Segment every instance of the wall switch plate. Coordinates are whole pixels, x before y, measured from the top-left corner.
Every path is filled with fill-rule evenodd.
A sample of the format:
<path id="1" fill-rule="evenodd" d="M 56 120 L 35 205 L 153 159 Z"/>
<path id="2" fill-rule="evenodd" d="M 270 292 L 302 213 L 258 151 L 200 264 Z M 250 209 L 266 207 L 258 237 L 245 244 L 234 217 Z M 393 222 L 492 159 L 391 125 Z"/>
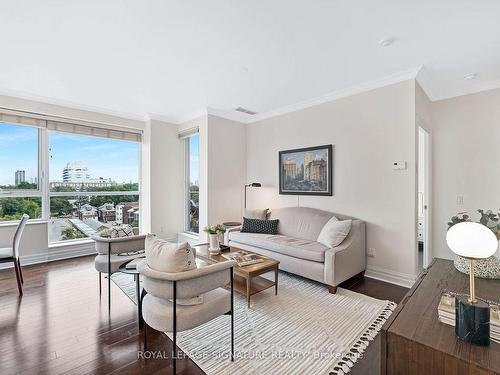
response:
<path id="1" fill-rule="evenodd" d="M 406 161 L 395 161 L 394 163 L 393 161 L 392 168 L 394 170 L 405 170 L 407 168 L 407 164 Z"/>
<path id="2" fill-rule="evenodd" d="M 375 250 L 376 252 L 375 248 L 368 248 L 367 252 L 367 256 L 370 257 L 375 257 Z"/>

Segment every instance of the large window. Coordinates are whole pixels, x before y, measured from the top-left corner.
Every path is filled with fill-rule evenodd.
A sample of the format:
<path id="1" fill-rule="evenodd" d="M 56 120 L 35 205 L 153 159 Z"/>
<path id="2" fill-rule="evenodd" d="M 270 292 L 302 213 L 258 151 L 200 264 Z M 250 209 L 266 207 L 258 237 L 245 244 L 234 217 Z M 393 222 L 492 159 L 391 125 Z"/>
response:
<path id="1" fill-rule="evenodd" d="M 25 213 L 29 215 L 31 219 L 38 219 L 42 217 L 42 205 L 41 192 L 39 188 L 39 128 L 30 126 L 23 126 L 19 124 L 0 122 L 0 221 L 5 221 L 18 220 Z"/>
<path id="2" fill-rule="evenodd" d="M 186 210 L 185 208 L 186 215 L 185 219 L 186 225 L 186 231 L 195 233 L 199 233 L 199 136 L 197 133 L 186 138 L 186 195 Z"/>
<path id="3" fill-rule="evenodd" d="M 88 237 L 114 224 L 129 224 L 135 227 L 139 227 L 139 144 L 135 142 L 66 133 L 49 130 L 50 160 L 49 168 L 50 172 L 49 187 L 50 204 L 49 243 Z"/>
<path id="4" fill-rule="evenodd" d="M 17 221 L 25 212 L 32 219 L 48 219 L 49 243 L 86 238 L 114 224 L 129 224 L 137 228 L 140 222 L 139 201 L 139 172 L 140 134 L 134 132 L 50 121 L 8 114 L 0 113 L 0 221 Z"/>

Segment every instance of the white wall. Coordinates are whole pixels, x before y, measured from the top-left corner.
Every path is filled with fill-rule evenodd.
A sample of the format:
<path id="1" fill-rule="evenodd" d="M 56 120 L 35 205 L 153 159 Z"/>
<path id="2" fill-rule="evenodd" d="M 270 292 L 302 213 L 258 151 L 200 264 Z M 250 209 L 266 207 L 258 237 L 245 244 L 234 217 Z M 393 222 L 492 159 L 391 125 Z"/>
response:
<path id="1" fill-rule="evenodd" d="M 153 120 L 150 122 L 151 134 L 150 177 L 151 225 L 151 232 L 165 239 L 175 240 L 178 233 L 182 231 L 184 226 L 183 217 L 184 202 L 183 198 L 184 190 L 184 145 L 183 141 L 178 138 L 178 126 L 158 121 Z"/>
<path id="2" fill-rule="evenodd" d="M 205 115 L 180 125 L 179 130 L 187 129 L 195 127 L 199 127 L 199 164 L 200 168 L 199 177 L 200 202 L 199 213 L 200 217 L 199 225 L 201 229 L 207 225 L 214 225 L 226 221 L 242 220 L 243 189 L 246 173 L 246 125 L 235 121 L 225 119 L 212 115 Z M 200 241 L 205 241 L 206 235 L 200 231 Z"/>
<path id="3" fill-rule="evenodd" d="M 272 118 L 248 125 L 247 132 L 247 181 L 257 181 L 263 184 L 262 188 L 252 190 L 249 197 L 250 207 L 308 206 L 357 217 L 367 222 L 367 247 L 376 249 L 375 258 L 368 258 L 369 271 L 380 274 L 388 273 L 410 280 L 416 272 L 416 144 L 415 111 L 415 82 L 411 80 Z M 334 144 L 334 197 L 321 197 L 278 195 L 278 151 L 324 144 Z M 407 161 L 408 170 L 395 171 L 390 168 L 393 161 Z"/>
<path id="4" fill-rule="evenodd" d="M 246 182 L 246 125 L 238 122 L 225 119 L 215 116 L 209 114 L 208 122 L 208 223 L 212 225 L 226 221 L 241 221 L 242 216 L 243 196 L 243 189 Z"/>
<path id="5" fill-rule="evenodd" d="M 433 238 L 434 256 L 452 259 L 454 254 L 448 248 L 445 241 L 448 220 L 456 213 L 466 211 L 473 214 L 474 220 L 478 219 L 477 208 L 500 210 L 500 159 L 499 155 L 500 137 L 500 89 L 434 102 L 432 104 L 432 114 L 435 124 L 433 131 L 433 168 L 434 234 Z M 463 196 L 463 205 L 457 204 L 457 196 Z"/>

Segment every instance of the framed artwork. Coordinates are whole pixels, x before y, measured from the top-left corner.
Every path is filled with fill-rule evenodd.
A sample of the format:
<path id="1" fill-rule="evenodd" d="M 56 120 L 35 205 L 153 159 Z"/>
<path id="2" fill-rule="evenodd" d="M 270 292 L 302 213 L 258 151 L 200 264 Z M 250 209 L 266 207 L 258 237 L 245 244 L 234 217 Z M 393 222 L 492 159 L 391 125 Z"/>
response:
<path id="1" fill-rule="evenodd" d="M 332 164 L 333 164 L 333 145 L 320 146 L 281 151 L 279 153 L 279 194 L 306 195 L 332 196 L 333 172 Z"/>

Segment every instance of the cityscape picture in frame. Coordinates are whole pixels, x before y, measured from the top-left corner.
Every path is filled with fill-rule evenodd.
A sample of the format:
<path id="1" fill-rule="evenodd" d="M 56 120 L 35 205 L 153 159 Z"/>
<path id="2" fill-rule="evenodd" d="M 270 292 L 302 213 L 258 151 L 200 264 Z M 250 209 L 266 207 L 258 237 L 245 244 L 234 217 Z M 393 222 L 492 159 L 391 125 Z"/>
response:
<path id="1" fill-rule="evenodd" d="M 289 150 L 279 152 L 279 194 L 306 195 L 313 195 L 332 196 L 332 191 L 333 177 L 332 172 L 333 154 L 333 145 L 320 146 Z"/>

